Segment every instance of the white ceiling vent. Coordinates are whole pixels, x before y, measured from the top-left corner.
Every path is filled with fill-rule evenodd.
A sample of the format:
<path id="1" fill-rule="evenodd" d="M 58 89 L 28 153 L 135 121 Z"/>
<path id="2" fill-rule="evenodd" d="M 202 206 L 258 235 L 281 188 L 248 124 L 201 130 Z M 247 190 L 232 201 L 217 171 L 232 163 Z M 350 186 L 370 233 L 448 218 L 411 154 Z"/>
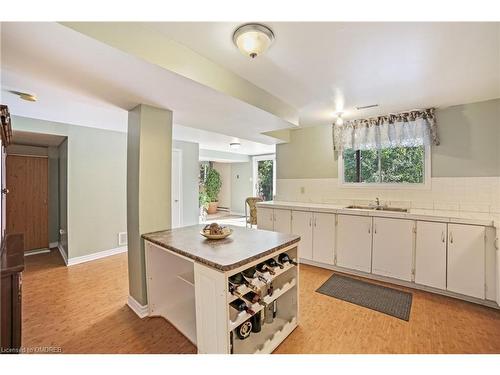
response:
<path id="1" fill-rule="evenodd" d="M 118 245 L 120 246 L 124 246 L 128 244 L 128 239 L 127 232 L 119 232 L 118 235 Z"/>

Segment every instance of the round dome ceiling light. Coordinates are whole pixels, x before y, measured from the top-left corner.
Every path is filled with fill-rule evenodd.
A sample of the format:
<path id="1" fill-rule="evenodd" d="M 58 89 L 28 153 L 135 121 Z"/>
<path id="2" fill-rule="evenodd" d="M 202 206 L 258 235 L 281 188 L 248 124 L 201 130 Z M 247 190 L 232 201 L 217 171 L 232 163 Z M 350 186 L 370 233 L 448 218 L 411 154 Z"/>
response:
<path id="1" fill-rule="evenodd" d="M 231 142 L 230 144 L 230 148 L 233 149 L 239 149 L 241 145 L 241 143 L 239 142 Z"/>
<path id="2" fill-rule="evenodd" d="M 270 28 L 264 25 L 254 23 L 256 24 L 246 24 L 241 26 L 236 29 L 233 35 L 233 42 L 243 54 L 252 58 L 252 59 L 264 53 L 270 46 L 273 42 L 275 38 L 274 34 Z"/>

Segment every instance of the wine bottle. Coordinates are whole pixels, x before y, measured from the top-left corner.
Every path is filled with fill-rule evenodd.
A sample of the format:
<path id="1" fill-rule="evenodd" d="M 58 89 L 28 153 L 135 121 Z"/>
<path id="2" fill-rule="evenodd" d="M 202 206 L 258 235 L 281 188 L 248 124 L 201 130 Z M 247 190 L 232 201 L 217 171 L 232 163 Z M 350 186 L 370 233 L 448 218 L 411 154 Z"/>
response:
<path id="1" fill-rule="evenodd" d="M 253 304 L 261 302 L 261 296 L 258 294 L 252 291 L 249 292 L 243 296 L 244 299 L 250 303 Z"/>
<path id="2" fill-rule="evenodd" d="M 229 291 L 231 294 L 236 296 L 240 298 L 243 296 L 242 294 L 238 292 L 237 287 L 238 289 L 238 286 L 230 282 L 229 283 Z"/>
<path id="3" fill-rule="evenodd" d="M 236 333 L 238 337 L 242 340 L 246 339 L 250 334 L 252 330 L 253 327 L 252 322 L 252 318 L 250 318 L 250 319 L 241 324 L 240 326 L 236 328 Z"/>
<path id="4" fill-rule="evenodd" d="M 274 268 L 279 266 L 281 270 L 282 269 L 285 267 L 282 265 L 277 263 L 275 259 L 273 258 L 271 258 L 267 260 L 266 263 L 268 266 Z"/>
<path id="5" fill-rule="evenodd" d="M 263 262 L 257 265 L 257 271 L 261 272 L 262 273 L 268 272 L 271 275 L 275 275 L 275 271 L 264 262 Z"/>
<path id="6" fill-rule="evenodd" d="M 236 299 L 236 300 L 230 303 L 230 305 L 238 311 L 245 311 L 249 314 L 252 315 L 256 314 L 255 313 L 252 309 L 248 307 L 245 301 L 241 299 Z"/>
<path id="7" fill-rule="evenodd" d="M 281 253 L 278 257 L 278 261 L 283 264 L 285 263 L 289 263 L 292 265 L 297 265 L 297 263 L 290 258 L 287 253 Z"/>
<path id="8" fill-rule="evenodd" d="M 251 320 L 252 326 L 252 332 L 257 333 L 261 331 L 262 325 L 262 311 L 259 311 L 259 312 L 252 316 Z"/>

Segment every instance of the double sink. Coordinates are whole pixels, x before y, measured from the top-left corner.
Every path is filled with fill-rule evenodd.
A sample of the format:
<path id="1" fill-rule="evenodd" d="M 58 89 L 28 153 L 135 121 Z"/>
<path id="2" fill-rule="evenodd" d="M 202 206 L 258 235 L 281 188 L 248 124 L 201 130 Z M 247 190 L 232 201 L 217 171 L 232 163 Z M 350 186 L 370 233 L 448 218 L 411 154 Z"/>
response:
<path id="1" fill-rule="evenodd" d="M 374 206 L 366 205 L 368 206 L 360 205 L 351 205 L 346 207 L 346 209 L 354 209 L 371 210 L 382 211 L 403 212 L 408 212 L 408 209 L 395 207 L 391 207 L 379 205 L 372 205 Z"/>

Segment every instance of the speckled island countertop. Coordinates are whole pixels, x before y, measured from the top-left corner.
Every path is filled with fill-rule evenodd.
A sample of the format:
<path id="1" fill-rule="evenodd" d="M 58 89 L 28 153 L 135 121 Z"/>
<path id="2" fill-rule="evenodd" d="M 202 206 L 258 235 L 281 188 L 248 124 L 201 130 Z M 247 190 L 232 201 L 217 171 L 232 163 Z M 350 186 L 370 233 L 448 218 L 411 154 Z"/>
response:
<path id="1" fill-rule="evenodd" d="M 174 229 L 144 234 L 141 237 L 159 246 L 203 264 L 221 271 L 229 271 L 277 251 L 300 241 L 300 237 L 296 235 L 232 226 L 226 226 L 233 230 L 232 235 L 223 240 L 208 240 L 199 233 L 205 225 L 194 225 Z"/>

